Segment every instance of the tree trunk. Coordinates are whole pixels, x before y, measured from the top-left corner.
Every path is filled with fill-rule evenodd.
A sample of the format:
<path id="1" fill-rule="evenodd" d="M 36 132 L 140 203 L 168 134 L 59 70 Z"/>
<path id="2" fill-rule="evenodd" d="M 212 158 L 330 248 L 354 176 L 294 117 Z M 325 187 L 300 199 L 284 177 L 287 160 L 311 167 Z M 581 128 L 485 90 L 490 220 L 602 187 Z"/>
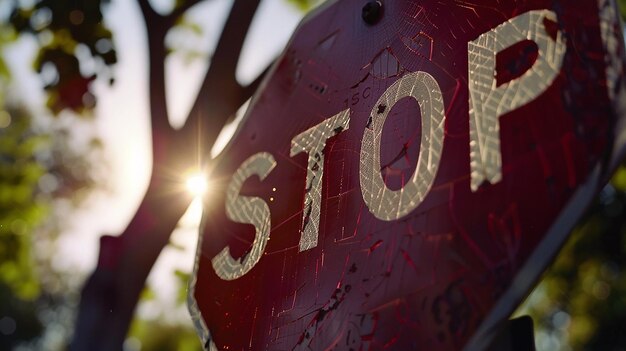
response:
<path id="1" fill-rule="evenodd" d="M 208 153 L 225 123 L 252 94 L 261 81 L 263 74 L 248 86 L 240 86 L 235 79 L 235 72 L 243 42 L 260 0 L 235 0 L 225 25 L 208 71 L 185 125 L 178 131 L 169 126 L 165 93 L 164 65 L 166 54 L 164 39 L 167 33 L 186 10 L 197 4 L 201 0 L 187 0 L 167 16 L 158 15 L 150 6 L 148 0 L 138 0 L 144 17 L 148 36 L 149 62 L 150 111 L 152 126 L 153 166 L 151 179 L 145 195 L 135 215 L 123 233 L 119 237 L 105 235 L 101 237 L 98 265 L 87 281 L 82 291 L 74 337 L 69 349 L 101 351 L 121 350 L 136 306 L 147 277 L 162 249 L 168 244 L 170 235 L 192 201 L 191 196 L 185 191 L 181 176 L 192 168 L 198 169 L 201 156 L 208 157 Z"/>
<path id="2" fill-rule="evenodd" d="M 191 202 L 191 198 L 179 192 L 170 191 L 167 183 L 151 182 L 145 197 L 129 226 L 119 237 L 103 236 L 100 241 L 100 254 L 97 267 L 83 289 L 81 296 L 81 306 L 76 323 L 74 343 L 70 346 L 72 350 L 121 350 L 140 294 L 150 271 L 163 248 L 168 244 L 170 235 Z"/>

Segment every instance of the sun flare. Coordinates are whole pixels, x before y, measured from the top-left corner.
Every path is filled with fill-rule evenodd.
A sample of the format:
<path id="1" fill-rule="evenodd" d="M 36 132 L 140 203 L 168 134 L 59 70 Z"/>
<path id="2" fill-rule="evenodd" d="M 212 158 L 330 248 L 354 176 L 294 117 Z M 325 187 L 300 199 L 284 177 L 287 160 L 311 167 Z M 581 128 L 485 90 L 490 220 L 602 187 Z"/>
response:
<path id="1" fill-rule="evenodd" d="M 199 197 L 204 195 L 208 189 L 208 184 L 206 178 L 204 174 L 193 174 L 187 178 L 186 183 L 186 187 L 187 191 L 195 197 Z"/>

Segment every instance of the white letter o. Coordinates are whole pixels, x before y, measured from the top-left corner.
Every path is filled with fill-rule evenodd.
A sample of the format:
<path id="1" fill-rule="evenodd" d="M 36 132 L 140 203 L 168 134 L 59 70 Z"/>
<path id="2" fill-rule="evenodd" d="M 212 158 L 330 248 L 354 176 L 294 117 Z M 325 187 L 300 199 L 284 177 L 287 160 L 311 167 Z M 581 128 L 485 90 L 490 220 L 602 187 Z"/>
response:
<path id="1" fill-rule="evenodd" d="M 370 115 L 371 120 L 366 129 L 362 141 L 360 156 L 360 182 L 363 199 L 369 210 L 376 218 L 387 221 L 395 220 L 405 216 L 419 206 L 432 186 L 439 166 L 443 145 L 445 116 L 444 105 L 441 90 L 437 82 L 430 74 L 421 71 L 408 74 L 404 76 L 387 89 L 374 106 Z M 380 151 L 383 127 L 389 112 L 398 101 L 406 97 L 412 97 L 418 102 L 421 113 L 422 131 L 419 155 L 416 168 L 410 180 L 400 190 L 392 190 L 387 187 L 381 173 Z M 381 113 L 377 113 L 380 105 L 385 107 Z"/>

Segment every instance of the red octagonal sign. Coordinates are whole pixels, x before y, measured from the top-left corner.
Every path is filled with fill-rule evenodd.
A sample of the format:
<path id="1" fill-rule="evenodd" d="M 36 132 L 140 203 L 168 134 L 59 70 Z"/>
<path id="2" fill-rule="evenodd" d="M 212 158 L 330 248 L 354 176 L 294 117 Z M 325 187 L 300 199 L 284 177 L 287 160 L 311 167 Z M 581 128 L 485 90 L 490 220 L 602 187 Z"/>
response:
<path id="1" fill-rule="evenodd" d="M 225 350 L 380 350 L 451 350 L 484 348 L 494 327 L 509 315 L 537 279 L 603 181 L 624 140 L 620 110 L 622 101 L 623 42 L 616 9 L 610 0 L 425 1 L 390 1 L 341 0 L 327 3 L 304 20 L 255 97 L 235 137 L 212 167 L 212 194 L 206 202 L 194 275 L 190 286 L 189 307 L 206 348 Z"/>

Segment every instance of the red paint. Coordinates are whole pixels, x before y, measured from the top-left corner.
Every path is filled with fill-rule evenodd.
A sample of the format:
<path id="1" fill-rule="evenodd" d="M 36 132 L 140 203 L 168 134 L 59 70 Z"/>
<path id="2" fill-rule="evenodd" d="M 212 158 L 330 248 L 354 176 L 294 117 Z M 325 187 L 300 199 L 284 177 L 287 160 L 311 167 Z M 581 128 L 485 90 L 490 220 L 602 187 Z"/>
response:
<path id="1" fill-rule="evenodd" d="M 598 26 L 598 6 L 596 0 L 546 0 L 494 1 L 477 0 L 460 5 L 453 1 L 384 1 L 384 16 L 377 25 L 367 26 L 360 17 L 363 1 L 345 0 L 333 4 L 300 27 L 262 92 L 258 94 L 238 137 L 218 161 L 211 177 L 216 187 L 208 204 L 194 295 L 217 348 L 268 350 L 289 350 L 300 347 L 322 350 L 334 345 L 336 349 L 459 350 L 475 332 L 580 186 L 589 181 L 592 170 L 603 162 L 610 145 L 612 111 L 606 90 L 604 53 Z M 519 13 L 545 8 L 555 11 L 568 48 L 561 73 L 552 85 L 533 102 L 501 117 L 502 182 L 470 191 L 467 42 Z M 383 92 L 404 74 L 420 70 L 431 74 L 441 87 L 446 112 L 445 139 L 440 167 L 433 186 L 423 203 L 407 217 L 391 222 L 382 222 L 369 213 L 362 199 L 359 178 L 361 140 L 372 108 Z M 243 183 L 242 195 L 263 197 L 271 211 L 272 231 L 263 257 L 249 273 L 234 281 L 222 281 L 214 273 L 210 260 L 227 245 L 236 258 L 247 253 L 254 238 L 254 228 L 229 221 L 224 213 L 225 189 L 233 173 L 245 159 L 262 150 L 273 154 L 278 164 L 263 182 L 254 176 Z M 289 157 L 291 138 L 348 107 L 351 111 L 350 128 L 329 140 L 326 146 L 319 242 L 315 249 L 298 252 L 307 163 L 304 156 Z M 396 187 L 408 180 L 415 167 L 419 143 L 412 131 L 421 128 L 407 113 L 389 114 L 382 154 L 390 162 L 405 145 L 407 149 L 393 169 Z M 516 71 L 502 77 L 515 78 Z"/>

